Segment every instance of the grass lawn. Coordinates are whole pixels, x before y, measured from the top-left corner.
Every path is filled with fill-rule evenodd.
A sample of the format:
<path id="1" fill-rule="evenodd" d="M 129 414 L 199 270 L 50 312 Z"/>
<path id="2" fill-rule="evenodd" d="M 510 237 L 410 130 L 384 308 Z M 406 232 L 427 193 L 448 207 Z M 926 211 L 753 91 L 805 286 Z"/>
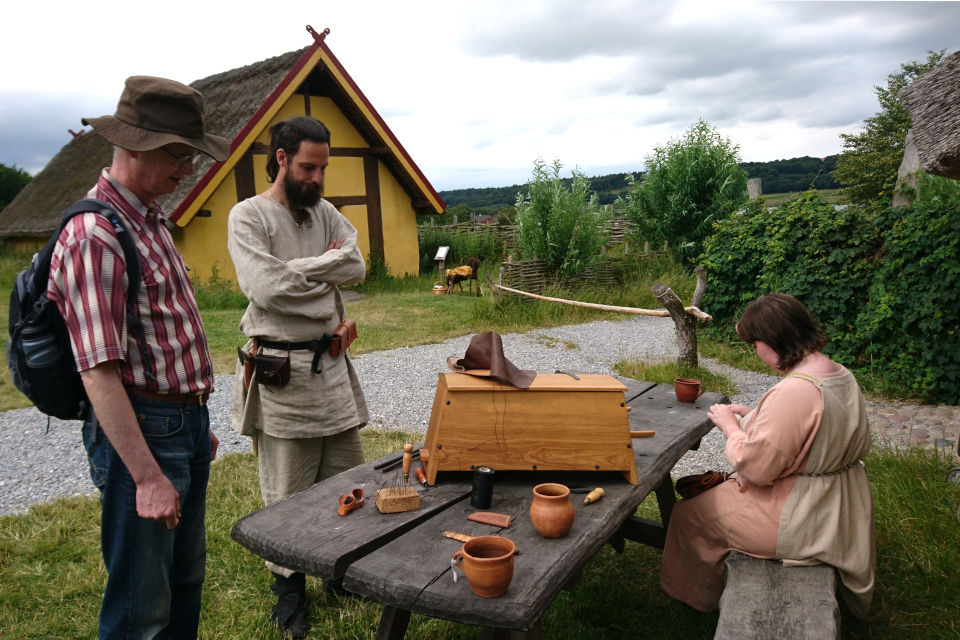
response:
<path id="1" fill-rule="evenodd" d="M 843 609 L 842 637 L 851 639 L 960 638 L 960 528 L 955 517 L 960 490 L 943 479 L 952 462 L 915 451 L 904 454 L 872 452 L 866 461 L 876 503 L 878 538 L 877 592 L 870 618 L 859 622 Z M 70 498 L 35 507 L 26 515 L 0 518 L 0 635 L 4 638 L 45 638 L 94 637 L 105 575 L 99 552 L 99 502 L 92 498 Z M 660 551 L 629 542 L 622 556 L 607 547 L 590 562 L 576 591 L 559 595 L 543 618 L 546 638 L 712 638 L 718 615 L 699 613 L 665 595 L 659 586 Z M 497 307 L 490 296 L 432 296 L 433 277 L 362 284 L 363 300 L 348 305 L 348 315 L 357 319 L 361 334 L 353 348 L 354 354 L 441 341 L 450 337 L 494 329 L 504 333 L 604 319 L 622 319 L 621 315 L 553 304 L 512 299 Z M 213 465 L 207 505 L 208 561 L 201 624 L 201 638 L 280 638 L 268 622 L 270 608 L 269 575 L 260 560 L 231 541 L 228 533 L 236 520 L 261 506 L 254 456 L 232 454 Z M 311 638 L 373 638 L 381 605 L 324 595 L 319 580 L 309 579 Z M 577 297 L 583 301 L 649 308 L 659 307 L 649 288 L 660 279 L 686 299 L 692 294 L 693 279 L 668 264 L 616 292 L 586 290 Z M 243 310 L 235 305 L 202 311 L 218 374 L 234 371 L 235 350 L 244 339 L 237 329 Z M 413 615 L 407 638 L 480 638 L 481 629 Z M 768 371 L 748 345 L 727 345 L 704 337 L 700 353 L 745 369 Z M 671 364 L 623 362 L 616 366 L 624 375 L 667 382 L 678 374 Z M 363 439 L 367 460 L 401 448 L 405 435 L 364 430 Z M 12 387 L 6 367 L 0 367 L 0 411 L 29 404 Z M 0 255 L 0 309 L 5 310 L 16 263 Z M 731 394 L 728 381 L 700 369 L 691 373 L 704 380 L 710 390 Z M 655 500 L 647 500 L 637 513 L 652 519 L 658 518 Z"/>
<path id="2" fill-rule="evenodd" d="M 788 192 L 790 193 L 770 194 L 763 194 L 764 199 L 767 206 L 780 206 L 785 202 L 802 194 L 802 192 Z M 837 194 L 840 189 L 820 189 L 819 192 L 825 199 L 829 203 L 834 204 L 838 204 L 842 203 L 842 199 Z"/>
<path id="3" fill-rule="evenodd" d="M 843 610 L 843 637 L 852 639 L 957 638 L 960 633 L 960 529 L 954 515 L 960 492 L 943 479 L 950 462 L 913 452 L 905 456 L 874 452 L 866 459 L 876 502 L 878 537 L 877 593 L 869 619 L 860 622 Z M 94 498 L 77 497 L 38 506 L 25 515 L 0 518 L 0 629 L 5 639 L 94 637 L 105 575 L 99 553 L 99 502 Z M 702 614 L 668 597 L 659 587 L 660 550 L 629 542 L 622 556 L 606 546 L 587 566 L 577 590 L 560 594 L 544 617 L 545 637 L 561 639 L 632 638 L 710 639 L 713 635 L 718 614 Z M 234 521 L 261 506 L 254 456 L 233 453 L 213 465 L 207 504 L 208 561 L 201 622 L 200 638 L 280 638 L 267 622 L 272 602 L 269 574 L 260 560 L 230 540 L 229 533 Z M 319 579 L 309 579 L 311 638 L 373 638 L 382 606 L 324 595 Z M 480 638 L 480 629 L 413 615 L 407 639 Z M 401 448 L 404 435 L 364 430 L 363 439 L 367 460 Z M 658 518 L 655 500 L 649 498 L 637 513 L 648 518 Z"/>

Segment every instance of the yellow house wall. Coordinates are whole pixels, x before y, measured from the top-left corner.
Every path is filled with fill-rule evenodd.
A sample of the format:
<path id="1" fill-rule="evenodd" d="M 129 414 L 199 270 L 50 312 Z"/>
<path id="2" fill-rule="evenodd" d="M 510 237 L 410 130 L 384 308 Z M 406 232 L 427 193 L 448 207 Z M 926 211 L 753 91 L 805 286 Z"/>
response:
<path id="1" fill-rule="evenodd" d="M 344 206 L 339 210 L 358 231 L 358 244 L 365 261 L 367 260 L 370 251 L 369 234 L 369 229 L 367 219 L 367 211 L 366 206 Z"/>
<path id="2" fill-rule="evenodd" d="M 415 275 L 419 274 L 419 250 L 415 211 L 412 207 L 410 198 L 386 167 L 378 161 L 381 201 L 381 206 L 385 257 L 392 276 L 401 277 L 407 274 Z"/>
<path id="3" fill-rule="evenodd" d="M 25 237 L 8 237 L 3 240 L 7 247 L 16 253 L 36 253 L 45 246 L 49 238 Z"/>
<path id="4" fill-rule="evenodd" d="M 207 281 L 215 264 L 220 277 L 235 282 L 236 272 L 227 249 L 227 223 L 229 212 L 237 202 L 235 172 L 231 171 L 201 208 L 212 212 L 210 217 L 194 217 L 185 228 L 176 227 L 172 232 L 176 244 L 194 278 Z M 417 274 L 419 261 L 415 214 L 410 205 L 410 199 L 390 173 L 380 164 L 380 186 L 386 260 L 392 275 Z M 338 156 L 332 157 L 325 178 L 325 196 L 365 196 L 363 158 Z M 333 147 L 367 147 L 362 137 L 328 97 L 311 97 L 311 113 L 330 128 Z M 366 260 L 370 250 L 366 206 L 344 206 L 340 212 L 358 229 L 358 243 Z M 276 115 L 257 137 L 258 142 L 269 145 L 269 129 L 273 124 L 305 113 L 303 95 L 294 94 L 280 109 Z M 253 157 L 256 193 L 261 193 L 268 188 L 265 154 Z"/>

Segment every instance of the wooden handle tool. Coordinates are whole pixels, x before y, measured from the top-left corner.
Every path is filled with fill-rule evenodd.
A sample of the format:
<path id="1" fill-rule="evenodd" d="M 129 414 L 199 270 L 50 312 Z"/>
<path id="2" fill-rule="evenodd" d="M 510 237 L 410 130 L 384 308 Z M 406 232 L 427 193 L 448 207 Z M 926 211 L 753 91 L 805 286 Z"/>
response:
<path id="1" fill-rule="evenodd" d="M 590 504 L 598 501 L 604 497 L 605 493 L 603 489 L 598 487 L 589 493 L 584 499 L 583 504 Z"/>
<path id="2" fill-rule="evenodd" d="M 635 431 L 631 430 L 629 433 L 631 438 L 637 438 L 652 437 L 655 435 L 655 431 L 650 430 L 648 431 Z"/>
<path id="3" fill-rule="evenodd" d="M 445 537 L 451 538 L 465 543 L 473 539 L 473 537 L 468 535 L 449 531 L 445 531 L 441 534 Z"/>
<path id="4" fill-rule="evenodd" d="M 422 467 L 418 467 L 415 471 L 415 475 L 418 481 L 426 488 L 428 488 L 428 483 L 425 472 Z"/>
<path id="5" fill-rule="evenodd" d="M 442 536 L 466 543 L 474 538 L 468 535 L 450 531 L 443 531 Z M 514 555 L 519 555 L 521 550 L 517 547 Z"/>
<path id="6" fill-rule="evenodd" d="M 403 471 L 403 479 L 405 484 L 409 481 L 409 477 L 412 461 L 413 444 L 408 443 L 404 445 L 404 452 L 402 461 Z"/>

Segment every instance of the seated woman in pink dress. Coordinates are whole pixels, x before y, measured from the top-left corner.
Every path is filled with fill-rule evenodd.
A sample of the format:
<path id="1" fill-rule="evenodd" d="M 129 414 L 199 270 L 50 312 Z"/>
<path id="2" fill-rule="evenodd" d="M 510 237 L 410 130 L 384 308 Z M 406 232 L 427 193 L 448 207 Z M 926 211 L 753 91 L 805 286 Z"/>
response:
<path id="1" fill-rule="evenodd" d="M 726 437 L 725 455 L 737 476 L 693 498 L 679 501 L 671 515 L 661 569 L 661 585 L 672 596 L 702 611 L 716 611 L 723 588 L 722 565 L 730 550 L 795 566 L 827 563 L 838 569 L 842 596 L 853 614 L 865 617 L 873 595 L 875 564 L 875 534 L 872 496 L 862 459 L 870 447 L 870 434 L 862 395 L 853 374 L 818 351 L 829 341 L 805 306 L 791 296 L 773 293 L 762 296 L 747 307 L 735 328 L 740 338 L 755 346 L 760 360 L 785 377 L 762 397 L 756 409 L 738 405 L 713 405 L 707 414 Z"/>

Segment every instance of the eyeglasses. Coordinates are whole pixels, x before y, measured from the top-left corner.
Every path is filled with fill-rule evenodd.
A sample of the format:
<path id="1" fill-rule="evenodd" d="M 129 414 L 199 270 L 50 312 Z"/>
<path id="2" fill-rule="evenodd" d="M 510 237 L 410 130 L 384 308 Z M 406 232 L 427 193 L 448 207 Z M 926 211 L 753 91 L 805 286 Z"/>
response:
<path id="1" fill-rule="evenodd" d="M 180 167 L 188 163 L 193 164 L 199 159 L 201 153 L 185 154 L 175 154 L 166 148 L 164 147 L 159 147 L 174 159 L 173 165 L 176 167 Z"/>

